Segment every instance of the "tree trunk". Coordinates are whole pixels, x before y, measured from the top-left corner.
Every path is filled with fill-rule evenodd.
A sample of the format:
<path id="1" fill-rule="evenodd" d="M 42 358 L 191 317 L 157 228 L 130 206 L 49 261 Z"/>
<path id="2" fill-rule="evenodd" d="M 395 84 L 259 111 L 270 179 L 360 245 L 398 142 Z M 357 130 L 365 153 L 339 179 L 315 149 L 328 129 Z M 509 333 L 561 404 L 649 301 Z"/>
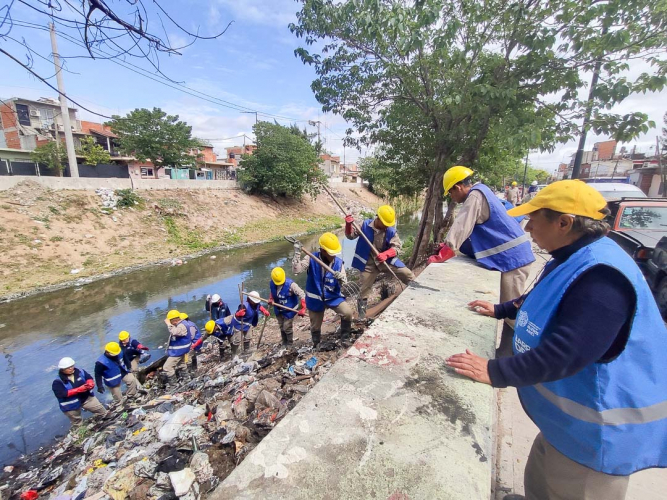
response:
<path id="1" fill-rule="evenodd" d="M 448 203 L 447 213 L 443 221 L 442 225 L 438 230 L 436 239 L 434 241 L 437 243 L 444 241 L 445 236 L 451 227 L 454 219 L 454 211 L 457 204 L 453 200 Z"/>
<path id="2" fill-rule="evenodd" d="M 421 261 L 423 256 L 428 253 L 431 233 L 433 226 L 436 202 L 439 192 L 437 184 L 437 179 L 443 177 L 436 172 L 431 175 L 426 194 L 419 227 L 415 240 L 414 249 L 409 262 L 409 267 L 413 268 L 417 263 Z"/>

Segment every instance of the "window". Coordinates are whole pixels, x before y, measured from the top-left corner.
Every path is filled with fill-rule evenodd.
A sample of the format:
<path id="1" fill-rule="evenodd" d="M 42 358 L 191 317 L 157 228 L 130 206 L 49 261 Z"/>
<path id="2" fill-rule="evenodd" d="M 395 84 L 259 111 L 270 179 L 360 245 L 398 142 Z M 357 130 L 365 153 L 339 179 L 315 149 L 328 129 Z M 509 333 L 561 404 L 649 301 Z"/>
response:
<path id="1" fill-rule="evenodd" d="M 15 104 L 17 114 L 18 118 L 19 124 L 27 126 L 30 126 L 31 124 L 28 106 L 23 104 Z"/>
<path id="2" fill-rule="evenodd" d="M 667 226 L 667 207 L 636 207 L 628 207 L 624 208 L 621 218 L 620 224 L 620 228 L 627 229 L 639 229 L 660 230 L 664 231 Z"/>
<path id="3" fill-rule="evenodd" d="M 41 108 L 39 109 L 41 124 L 42 122 L 42 128 L 50 128 L 54 123 L 54 110 L 47 108 Z"/>
<path id="4" fill-rule="evenodd" d="M 153 168 L 145 167 L 141 167 L 141 177 L 144 178 L 154 178 L 154 173 Z"/>

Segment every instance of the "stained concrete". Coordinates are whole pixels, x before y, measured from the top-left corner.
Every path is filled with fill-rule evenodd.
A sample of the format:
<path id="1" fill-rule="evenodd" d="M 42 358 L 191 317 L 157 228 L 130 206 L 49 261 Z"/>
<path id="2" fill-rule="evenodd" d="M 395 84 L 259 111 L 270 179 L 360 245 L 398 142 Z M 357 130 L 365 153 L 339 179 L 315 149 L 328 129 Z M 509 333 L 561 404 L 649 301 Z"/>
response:
<path id="1" fill-rule="evenodd" d="M 492 388 L 457 375 L 445 365 L 445 358 L 468 348 L 481 356 L 492 357 L 495 347 L 496 321 L 476 314 L 466 308 L 467 303 L 477 298 L 496 302 L 500 274 L 479 268 L 473 261 L 459 257 L 442 264 L 429 265 L 414 283 L 397 299 L 306 396 L 244 460 L 212 495 L 212 499 L 372 499 L 490 499 L 491 489 L 494 400 Z"/>

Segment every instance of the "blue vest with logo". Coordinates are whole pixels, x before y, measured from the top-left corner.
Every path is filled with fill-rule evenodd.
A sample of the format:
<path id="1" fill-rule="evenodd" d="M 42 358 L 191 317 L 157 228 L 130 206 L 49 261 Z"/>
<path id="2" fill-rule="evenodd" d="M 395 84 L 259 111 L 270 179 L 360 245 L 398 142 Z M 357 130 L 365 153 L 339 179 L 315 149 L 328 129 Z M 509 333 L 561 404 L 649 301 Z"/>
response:
<path id="1" fill-rule="evenodd" d="M 306 304 L 308 309 L 316 312 L 324 310 L 325 306 L 330 307 L 335 307 L 342 303 L 345 299 L 342 294 L 340 284 L 333 274 L 328 271 L 324 271 L 320 264 L 311 258 L 309 267 L 307 272 L 306 293 Z M 338 257 L 334 257 L 333 262 L 328 266 L 338 273 L 343 269 L 343 261 Z M 320 259 L 320 252 L 315 252 L 313 255 Z"/>
<path id="2" fill-rule="evenodd" d="M 87 391 L 89 392 L 80 393 L 70 397 L 58 398 L 60 410 L 64 412 L 80 409 L 87 398 L 94 395 L 92 391 Z M 56 380 L 56 382 L 60 382 L 64 387 L 66 391 L 85 385 L 86 379 L 91 376 L 83 369 L 75 368 L 73 375 L 75 380 L 73 384 L 67 377 L 59 376 Z"/>
<path id="3" fill-rule="evenodd" d="M 129 371 L 125 364 L 122 354 L 117 357 L 117 362 L 109 358 L 104 354 L 103 354 L 96 360 L 105 367 L 105 371 L 102 377 L 105 385 L 108 387 L 118 387 L 121 383 L 122 377 L 126 375 Z"/>
<path id="4" fill-rule="evenodd" d="M 182 321 L 185 325 L 188 331 L 189 335 L 191 339 L 191 343 L 196 343 L 202 336 L 200 331 L 196 324 L 188 319 Z M 193 350 L 200 351 L 203 345 L 204 344 L 201 344 Z"/>
<path id="5" fill-rule="evenodd" d="M 234 316 L 231 323 L 234 329 L 239 330 L 246 332 L 253 326 L 257 326 L 258 320 L 258 316 L 259 304 L 255 306 L 251 305 L 251 304 L 248 298 L 244 304 L 245 314 L 241 321 Z"/>
<path id="6" fill-rule="evenodd" d="M 224 318 L 219 318 L 221 319 L 215 320 L 216 325 L 220 326 L 220 331 L 214 331 L 213 336 L 221 339 L 225 337 L 233 336 L 233 326 L 230 324 L 226 324 Z"/>
<path id="7" fill-rule="evenodd" d="M 138 349 L 139 341 L 135 339 L 131 339 L 129 343 L 126 346 L 121 343 L 120 345 L 122 353 L 122 356 L 126 365 L 126 366 L 130 366 L 132 360 L 141 356 L 142 351 Z"/>
<path id="8" fill-rule="evenodd" d="M 270 288 L 273 299 L 275 302 L 290 308 L 296 308 L 299 302 L 298 297 L 290 292 L 290 290 L 293 280 L 286 277 L 285 281 L 278 292 L 278 288 L 272 280 L 270 283 Z M 297 313 L 278 308 L 274 306 L 274 313 L 277 315 L 281 315 L 285 318 L 289 319 L 294 317 Z"/>
<path id="9" fill-rule="evenodd" d="M 187 326 L 187 324 L 184 324 L 188 333 L 185 335 L 180 337 L 172 335 L 170 337 L 169 343 L 167 351 L 168 356 L 173 357 L 178 357 L 186 355 L 190 351 L 192 340 L 190 330 Z M 181 319 L 181 324 L 183 321 Z"/>
<path id="10" fill-rule="evenodd" d="M 542 338 L 549 335 L 550 323 L 566 290 L 582 273 L 593 266 L 604 265 L 617 269 L 631 282 L 635 291 L 637 302 L 626 347 L 618 357 L 609 362 L 588 365 L 575 375 L 556 381 L 518 388 L 519 395 L 525 410 L 541 431 L 548 442 L 567 457 L 594 470 L 615 475 L 627 475 L 646 468 L 667 466 L 667 331 L 646 281 L 636 264 L 616 243 L 605 237 L 579 250 L 539 282 L 526 298 L 517 315 L 513 350 L 517 354 L 538 347 Z"/>
<path id="11" fill-rule="evenodd" d="M 500 200 L 503 205 L 507 211 L 512 210 L 510 209 L 515 208 L 513 204 L 510 202 L 506 200 Z M 521 216 L 513 217 L 516 221 L 520 223 L 521 222 L 525 219 L 525 216 Z"/>
<path id="12" fill-rule="evenodd" d="M 364 238 L 360 236 L 357 241 L 354 258 L 352 262 L 352 267 L 357 269 L 363 272 L 371 252 L 371 248 Z M 363 222 L 361 230 L 372 243 L 375 235 L 372 226 L 374 219 L 368 219 Z M 383 247 L 379 252 L 384 252 L 390 248 L 390 242 L 396 233 L 396 228 L 393 226 L 386 229 Z M 387 260 L 388 263 L 399 268 L 405 267 L 405 264 L 397 257 Z"/>
<path id="13" fill-rule="evenodd" d="M 486 198 L 490 212 L 489 219 L 482 224 L 476 224 L 469 239 L 461 245 L 460 251 L 476 259 L 479 264 L 488 269 L 506 272 L 525 266 L 535 261 L 528 235 L 522 230 L 517 221 L 508 215 L 504 205 L 485 184 L 478 183 L 471 190 L 476 190 L 482 193 Z"/>

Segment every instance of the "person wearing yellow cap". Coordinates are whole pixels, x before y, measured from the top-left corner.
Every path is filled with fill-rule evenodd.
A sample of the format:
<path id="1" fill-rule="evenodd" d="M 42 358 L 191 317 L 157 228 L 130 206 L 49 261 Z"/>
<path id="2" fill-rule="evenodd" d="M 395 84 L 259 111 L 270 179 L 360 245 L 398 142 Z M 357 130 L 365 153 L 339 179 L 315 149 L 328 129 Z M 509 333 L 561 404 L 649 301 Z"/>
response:
<path id="1" fill-rule="evenodd" d="M 305 294 L 299 285 L 290 278 L 286 277 L 284 269 L 280 267 L 274 267 L 271 272 L 269 307 L 275 303 L 294 309 L 300 304 L 299 316 L 305 316 L 306 307 Z M 297 313 L 279 308 L 274 306 L 274 312 L 280 328 L 282 343 L 283 346 L 291 346 L 293 343 L 293 318 Z"/>
<path id="2" fill-rule="evenodd" d="M 641 271 L 631 257 L 606 235 L 610 227 L 602 220 L 609 214 L 604 198 L 592 187 L 578 180 L 563 180 L 547 186 L 526 203 L 510 211 L 510 215 L 528 215 L 527 227 L 536 244 L 552 255 L 532 290 L 505 303 L 495 305 L 478 299 L 468 306 L 483 315 L 499 318 L 516 318 L 512 357 L 490 360 L 482 358 L 469 351 L 450 357 L 447 362 L 460 374 L 495 387 L 517 386 L 522 406 L 540 430 L 528 457 L 524 479 L 526 498 L 530 500 L 577 498 L 596 500 L 620 500 L 625 498 L 630 474 L 648 467 L 667 467 L 667 330 L 654 299 Z"/>
<path id="3" fill-rule="evenodd" d="M 449 194 L 454 202 L 463 204 L 436 255 L 432 256 L 428 259 L 428 263 L 441 263 L 454 256 L 457 250 L 474 259 L 483 267 L 501 272 L 500 287 L 500 301 L 504 302 L 521 295 L 525 290 L 525 284 L 530 272 L 530 266 L 535 260 L 529 238 L 516 220 L 512 217 L 498 198 L 485 184 L 473 182 L 473 171 L 465 166 L 454 166 L 446 171 L 443 178 L 444 195 Z M 514 321 L 508 319 L 504 322 L 500 345 L 497 351 L 498 356 L 511 355 L 511 341 L 513 334 Z"/>
<path id="4" fill-rule="evenodd" d="M 167 349 L 167 353 L 168 357 L 163 366 L 163 373 L 167 378 L 163 380 L 169 388 L 175 384 L 175 378 L 177 369 L 181 374 L 186 368 L 186 356 L 190 350 L 192 342 L 189 331 L 180 316 L 180 312 L 176 310 L 170 310 L 167 314 L 165 321 L 169 332 L 169 337 Z"/>
<path id="5" fill-rule="evenodd" d="M 381 273 L 386 271 L 386 267 L 381 263 L 386 262 L 392 269 L 398 278 L 406 285 L 414 278 L 414 274 L 397 256 L 401 249 L 402 245 L 396 230 L 396 218 L 394 209 L 388 205 L 384 205 L 378 208 L 376 218 L 365 219 L 360 229 L 380 254 L 376 258 L 372 258 L 371 249 L 366 240 L 359 235 L 353 225 L 354 219 L 352 215 L 347 215 L 345 219 L 345 234 L 347 239 L 352 240 L 357 239 L 354 258 L 351 265 L 361 272 L 361 282 L 360 299 L 358 306 L 360 317 L 365 317 L 365 312 L 368 296 L 377 277 Z"/>
<path id="6" fill-rule="evenodd" d="M 119 343 L 126 366 L 130 367 L 132 373 L 134 373 L 138 371 L 140 359 L 145 351 L 151 350 L 149 348 L 141 344 L 137 339 L 131 338 L 129 332 L 125 331 L 121 331 L 119 334 Z M 143 362 L 145 362 L 148 358 L 144 356 Z M 150 353 L 146 356 L 150 357 Z"/>
<path id="7" fill-rule="evenodd" d="M 105 345 L 105 351 L 96 361 L 94 370 L 97 388 L 98 393 L 105 393 L 105 386 L 109 388 L 113 398 L 117 402 L 122 402 L 121 381 L 126 384 L 126 398 L 132 398 L 137 394 L 138 386 L 138 382 L 124 361 L 120 345 L 116 342 L 110 342 Z"/>
<path id="8" fill-rule="evenodd" d="M 516 181 L 513 181 L 510 188 L 508 189 L 506 194 L 506 198 L 508 202 L 515 206 L 519 203 L 520 197 L 519 189 Z"/>
<path id="9" fill-rule="evenodd" d="M 311 337 L 314 346 L 317 347 L 321 340 L 321 330 L 325 309 L 329 308 L 334 310 L 341 318 L 340 337 L 345 343 L 350 339 L 353 312 L 342 293 L 341 286 L 347 279 L 343 262 L 339 256 L 343 250 L 336 235 L 330 232 L 326 232 L 319 239 L 320 250 L 312 254 L 324 262 L 333 272 L 329 271 L 308 255 L 301 259 L 301 245 L 295 242 L 292 269 L 295 275 L 307 270 L 307 277 L 305 293 L 310 322 Z"/>

